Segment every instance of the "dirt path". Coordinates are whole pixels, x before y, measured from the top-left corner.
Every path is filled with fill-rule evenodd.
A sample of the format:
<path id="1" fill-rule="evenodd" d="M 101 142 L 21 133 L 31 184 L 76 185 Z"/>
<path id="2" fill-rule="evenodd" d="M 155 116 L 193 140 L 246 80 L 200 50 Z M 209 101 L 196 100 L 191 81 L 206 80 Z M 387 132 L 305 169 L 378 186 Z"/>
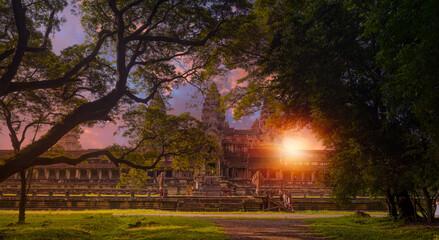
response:
<path id="1" fill-rule="evenodd" d="M 254 239 L 283 240 L 321 240 L 327 238 L 317 237 L 309 230 L 309 225 L 300 219 L 320 218 L 347 216 L 343 214 L 331 215 L 293 214 L 214 214 L 202 214 L 190 213 L 186 214 L 178 213 L 155 213 L 153 214 L 113 214 L 116 215 L 138 215 L 173 216 L 195 217 L 198 218 L 211 221 L 224 228 L 231 240 L 250 240 Z"/>
<path id="2" fill-rule="evenodd" d="M 326 218 L 339 217 L 349 215 L 347 214 L 290 214 L 236 214 L 206 213 L 201 214 L 193 213 L 144 213 L 146 214 L 140 213 L 136 213 L 130 214 L 132 213 L 125 214 L 112 214 L 115 215 L 140 215 L 163 216 L 175 216 L 190 217 L 223 218 L 251 218 L 255 219 L 262 218 L 288 219 L 299 219 L 322 218 Z"/>
<path id="3" fill-rule="evenodd" d="M 324 238 L 314 236 L 309 229 L 307 224 L 297 219 L 278 219 L 274 220 L 254 219 L 233 219 L 203 218 L 203 219 L 212 221 L 225 229 L 231 240 L 270 239 L 282 240 L 285 239 L 299 239 L 320 240 Z"/>

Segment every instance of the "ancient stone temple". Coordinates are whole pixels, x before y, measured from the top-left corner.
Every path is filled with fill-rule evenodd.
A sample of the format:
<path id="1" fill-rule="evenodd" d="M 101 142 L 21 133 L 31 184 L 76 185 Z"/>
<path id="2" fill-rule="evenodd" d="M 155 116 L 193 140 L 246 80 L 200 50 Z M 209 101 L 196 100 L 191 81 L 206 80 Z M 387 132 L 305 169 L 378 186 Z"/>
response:
<path id="1" fill-rule="evenodd" d="M 229 127 L 223 112 L 219 111 L 220 106 L 218 89 L 215 84 L 212 84 L 203 105 L 201 118 L 205 125 L 207 133 L 216 137 L 224 152 L 223 159 L 210 165 L 215 171 L 207 171 L 200 169 L 194 172 L 172 170 L 171 165 L 172 159 L 162 159 L 162 167 L 146 173 L 149 177 L 146 181 L 148 186 L 142 189 L 125 187 L 115 188 L 122 173 L 110 162 L 101 158 L 91 159 L 84 163 L 73 166 L 65 164 L 59 164 L 47 166 L 36 166 L 33 170 L 31 193 L 40 193 L 81 194 L 85 193 L 108 194 L 129 194 L 133 192 L 144 194 L 157 193 L 159 186 L 156 179 L 163 172 L 165 177 L 164 186 L 169 195 L 186 195 L 189 188 L 203 195 L 217 196 L 225 192 L 236 195 L 253 195 L 255 190 L 252 178 L 258 170 L 265 180 L 260 187 L 260 194 L 275 194 L 280 190 L 295 194 L 322 195 L 328 193 L 317 181 L 322 172 L 326 169 L 328 162 L 326 158 L 328 152 L 323 150 L 298 151 L 301 153 L 293 156 L 283 154 L 280 148 L 282 143 L 282 135 L 277 131 L 267 127 L 266 122 L 272 112 L 265 104 L 261 111 L 259 119 L 256 119 L 250 129 L 237 129 Z M 70 156 L 78 156 L 94 149 L 83 150 L 79 142 L 79 135 L 75 133 L 70 133 L 58 142 Z M 16 192 L 19 187 L 19 175 L 17 174 L 0 184 L 0 192 Z M 152 105 L 161 107 L 166 112 L 163 103 L 156 99 Z M 0 155 L 6 155 L 9 151 L 0 151 Z"/>
<path id="2" fill-rule="evenodd" d="M 79 140 L 80 136 L 79 133 L 71 131 L 71 132 L 68 133 L 62 138 L 60 140 L 57 144 L 59 146 L 61 146 L 63 150 L 70 151 L 75 151 L 82 150 L 82 146 L 80 145 Z"/>

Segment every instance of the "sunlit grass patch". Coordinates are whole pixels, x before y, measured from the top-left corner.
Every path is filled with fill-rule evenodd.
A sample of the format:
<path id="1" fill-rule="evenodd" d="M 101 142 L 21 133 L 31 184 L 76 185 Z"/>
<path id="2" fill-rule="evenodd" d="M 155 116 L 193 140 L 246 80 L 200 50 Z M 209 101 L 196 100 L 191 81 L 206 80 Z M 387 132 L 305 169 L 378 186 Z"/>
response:
<path id="1" fill-rule="evenodd" d="M 227 239 L 222 228 L 209 221 L 184 217 L 162 216 L 115 216 L 111 214 L 90 214 L 78 213 L 76 214 L 40 214 L 28 215 L 26 219 L 26 224 L 19 225 L 15 223 L 17 220 L 17 215 L 0 215 L 0 239 L 61 239 L 65 240 L 70 239 Z"/>
<path id="2" fill-rule="evenodd" d="M 421 226 L 411 227 L 405 227 L 403 220 L 395 221 L 389 218 L 384 217 L 364 218 L 360 217 L 346 216 L 347 217 L 331 218 L 311 219 L 303 220 L 312 223 L 310 228 L 321 236 L 338 239 L 356 239 L 373 240 L 412 239 L 434 239 L 434 236 L 439 236 L 439 227 L 425 227 Z"/>
<path id="3" fill-rule="evenodd" d="M 193 212 L 173 211 L 166 211 L 150 209 L 106 209 L 102 210 L 79 210 L 75 211 L 71 210 L 29 210 L 25 212 L 30 215 L 35 214 L 114 214 L 118 215 L 129 214 L 171 214 L 175 213 L 182 214 L 204 214 L 208 215 L 215 214 L 232 214 L 249 215 L 266 214 L 287 215 L 294 214 L 317 215 L 335 215 L 333 214 L 342 215 L 346 215 L 353 214 L 355 211 L 341 211 L 319 210 L 315 210 L 297 211 L 293 213 L 285 212 L 268 212 L 264 211 L 250 212 L 200 212 L 191 211 Z M 0 214 L 18 214 L 18 210 L 0 210 Z M 375 215 L 386 215 L 386 212 L 367 212 L 368 214 Z"/>
<path id="4" fill-rule="evenodd" d="M 304 211 L 296 211 L 295 214 L 318 215 L 351 215 L 356 211 L 344 211 L 326 210 L 306 210 Z M 366 213 L 373 216 L 374 215 L 384 215 L 389 214 L 386 212 L 374 211 L 373 211 L 366 212 Z"/>

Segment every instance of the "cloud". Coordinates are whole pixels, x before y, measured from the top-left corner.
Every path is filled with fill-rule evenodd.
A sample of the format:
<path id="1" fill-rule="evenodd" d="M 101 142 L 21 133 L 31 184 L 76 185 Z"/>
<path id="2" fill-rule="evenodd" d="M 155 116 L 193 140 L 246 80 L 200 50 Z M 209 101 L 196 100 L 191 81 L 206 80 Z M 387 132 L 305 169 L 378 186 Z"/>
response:
<path id="1" fill-rule="evenodd" d="M 220 94 L 225 94 L 229 92 L 229 91 L 237 86 L 246 86 L 246 82 L 238 84 L 238 80 L 246 76 L 247 72 L 243 69 L 237 69 L 230 71 L 231 72 L 227 75 L 226 79 L 220 78 L 218 78 L 214 80 L 218 87 Z"/>
<path id="2" fill-rule="evenodd" d="M 119 135 L 114 136 L 114 133 L 117 129 L 117 125 L 113 123 L 109 123 L 99 127 L 88 128 L 84 128 L 84 132 L 81 136 L 79 141 L 84 149 L 97 149 L 106 147 L 115 144 L 126 145 L 128 141 Z"/>

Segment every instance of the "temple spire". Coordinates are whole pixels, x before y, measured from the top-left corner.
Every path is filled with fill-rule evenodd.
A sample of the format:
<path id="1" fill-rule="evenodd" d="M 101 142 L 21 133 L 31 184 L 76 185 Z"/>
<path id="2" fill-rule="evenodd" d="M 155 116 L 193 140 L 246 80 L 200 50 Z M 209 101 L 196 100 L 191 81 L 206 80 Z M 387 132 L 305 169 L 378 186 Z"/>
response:
<path id="1" fill-rule="evenodd" d="M 215 83 L 212 83 L 205 98 L 203 105 L 201 118 L 206 127 L 206 131 L 219 137 L 220 133 L 225 127 L 225 116 L 224 111 L 219 110 L 221 109 L 220 99 L 221 95 L 219 94 L 217 86 Z"/>
<path id="2" fill-rule="evenodd" d="M 57 146 L 61 146 L 63 149 L 64 150 L 69 151 L 73 151 L 82 150 L 82 147 L 79 141 L 80 136 L 79 133 L 72 131 L 70 131 L 58 141 Z"/>

